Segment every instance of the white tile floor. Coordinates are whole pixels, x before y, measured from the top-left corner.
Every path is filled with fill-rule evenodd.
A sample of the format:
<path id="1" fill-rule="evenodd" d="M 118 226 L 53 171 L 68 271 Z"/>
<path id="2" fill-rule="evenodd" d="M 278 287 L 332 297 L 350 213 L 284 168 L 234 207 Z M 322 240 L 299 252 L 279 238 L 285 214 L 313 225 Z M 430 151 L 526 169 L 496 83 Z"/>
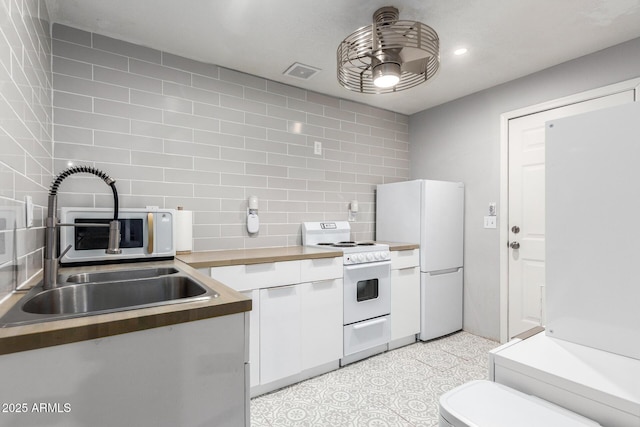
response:
<path id="1" fill-rule="evenodd" d="M 438 399 L 441 394 L 461 384 L 476 379 L 486 379 L 488 375 L 488 351 L 498 346 L 498 343 L 463 332 L 425 343 L 420 342 L 375 356 L 326 374 L 251 400 L 252 427 L 274 426 L 318 426 L 355 427 L 360 426 L 381 427 L 392 426 L 415 427 L 438 426 Z"/>

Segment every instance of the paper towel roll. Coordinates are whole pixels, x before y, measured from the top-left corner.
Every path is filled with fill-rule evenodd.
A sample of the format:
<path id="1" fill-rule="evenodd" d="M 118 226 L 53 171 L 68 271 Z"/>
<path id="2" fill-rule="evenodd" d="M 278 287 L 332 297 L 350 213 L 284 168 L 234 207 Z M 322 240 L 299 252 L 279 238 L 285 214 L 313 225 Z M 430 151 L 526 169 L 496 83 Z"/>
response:
<path id="1" fill-rule="evenodd" d="M 175 223 L 176 231 L 176 253 L 181 254 L 190 253 L 192 249 L 193 240 L 192 242 L 193 233 L 192 228 L 193 218 L 192 211 L 184 210 L 180 207 L 176 211 Z"/>

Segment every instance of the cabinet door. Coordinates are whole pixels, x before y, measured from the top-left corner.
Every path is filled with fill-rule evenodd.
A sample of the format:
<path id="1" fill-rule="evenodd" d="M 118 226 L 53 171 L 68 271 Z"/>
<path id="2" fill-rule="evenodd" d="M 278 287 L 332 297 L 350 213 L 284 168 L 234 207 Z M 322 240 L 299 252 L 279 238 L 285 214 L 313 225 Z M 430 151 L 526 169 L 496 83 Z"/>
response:
<path id="1" fill-rule="evenodd" d="M 300 284 L 301 297 L 302 327 L 302 369 L 308 369 L 340 359 L 343 355 L 343 341 L 342 337 L 343 319 L 343 307 L 342 303 L 343 293 L 342 287 L 343 283 L 342 279 L 332 280 Z"/>
<path id="2" fill-rule="evenodd" d="M 260 383 L 265 384 L 301 372 L 301 332 L 300 317 L 301 313 L 300 302 L 300 286 L 297 285 L 260 289 Z"/>
<path id="3" fill-rule="evenodd" d="M 403 338 L 420 333 L 420 273 L 418 267 L 390 271 L 391 273 L 391 338 L 393 340 Z"/>
<path id="4" fill-rule="evenodd" d="M 250 379 L 250 386 L 253 387 L 259 384 L 260 378 L 260 334 L 260 295 L 259 290 L 254 290 L 252 291 L 240 292 L 244 295 L 252 299 L 252 310 L 249 314 L 249 324 L 250 328 L 249 347 Z"/>

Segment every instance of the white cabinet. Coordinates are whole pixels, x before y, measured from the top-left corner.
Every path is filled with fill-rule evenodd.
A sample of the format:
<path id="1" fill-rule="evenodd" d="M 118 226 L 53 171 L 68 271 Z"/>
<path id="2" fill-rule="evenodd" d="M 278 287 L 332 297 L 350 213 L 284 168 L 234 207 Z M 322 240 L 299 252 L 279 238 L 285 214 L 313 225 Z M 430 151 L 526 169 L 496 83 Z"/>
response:
<path id="1" fill-rule="evenodd" d="M 250 384 L 254 396 L 318 374 L 315 369 L 335 362 L 337 369 L 339 360 L 343 355 L 343 340 L 342 336 L 343 320 L 343 266 L 341 257 L 217 267 L 211 268 L 211 277 L 252 298 L 253 308 L 250 314 L 250 336 L 249 340 Z"/>
<path id="2" fill-rule="evenodd" d="M 270 288 L 260 290 L 260 383 L 265 384 L 300 373 L 305 370 L 314 368 L 338 359 L 342 356 L 342 279 Z"/>
<path id="3" fill-rule="evenodd" d="M 260 383 L 265 384 L 301 372 L 301 329 L 300 284 L 288 286 L 260 289 Z"/>
<path id="4" fill-rule="evenodd" d="M 0 356 L 0 403 L 28 404 L 27 412 L 0 413 L 0 425 L 13 427 L 43 425 L 73 427 L 106 427 L 119 426 L 164 427 L 213 425 L 223 427 L 249 426 L 248 412 L 249 400 L 246 387 L 245 340 L 245 312 L 230 315 L 183 323 Z M 49 406 L 46 414 L 33 410 L 33 405 L 41 401 Z"/>
<path id="5" fill-rule="evenodd" d="M 419 255 L 418 249 L 391 252 L 391 338 L 392 342 L 399 340 L 406 339 L 410 342 L 415 341 L 415 335 L 420 332 L 420 284 Z"/>
<path id="6" fill-rule="evenodd" d="M 302 369 L 309 369 L 338 359 L 343 356 L 342 320 L 343 316 L 342 304 L 343 294 L 342 286 L 343 282 L 341 278 L 325 281 L 300 284 L 301 308 L 302 317 L 301 322 L 303 332 L 301 342 Z"/>
<path id="7" fill-rule="evenodd" d="M 244 295 L 252 299 L 252 310 L 246 314 L 249 318 L 249 355 L 250 377 L 250 386 L 253 387 L 259 385 L 260 373 L 260 356 L 259 352 L 260 328 L 260 295 L 259 290 L 254 290 L 250 291 L 240 292 Z"/>

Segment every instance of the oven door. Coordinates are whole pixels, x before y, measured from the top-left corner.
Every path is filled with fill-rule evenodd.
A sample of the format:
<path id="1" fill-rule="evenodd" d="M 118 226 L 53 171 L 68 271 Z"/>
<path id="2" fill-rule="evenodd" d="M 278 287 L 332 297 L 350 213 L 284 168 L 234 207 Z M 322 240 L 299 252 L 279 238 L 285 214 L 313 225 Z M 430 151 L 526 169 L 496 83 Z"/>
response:
<path id="1" fill-rule="evenodd" d="M 344 266 L 344 324 L 346 325 L 364 320 L 389 314 L 391 306 L 390 301 L 390 261 L 351 265 Z"/>

